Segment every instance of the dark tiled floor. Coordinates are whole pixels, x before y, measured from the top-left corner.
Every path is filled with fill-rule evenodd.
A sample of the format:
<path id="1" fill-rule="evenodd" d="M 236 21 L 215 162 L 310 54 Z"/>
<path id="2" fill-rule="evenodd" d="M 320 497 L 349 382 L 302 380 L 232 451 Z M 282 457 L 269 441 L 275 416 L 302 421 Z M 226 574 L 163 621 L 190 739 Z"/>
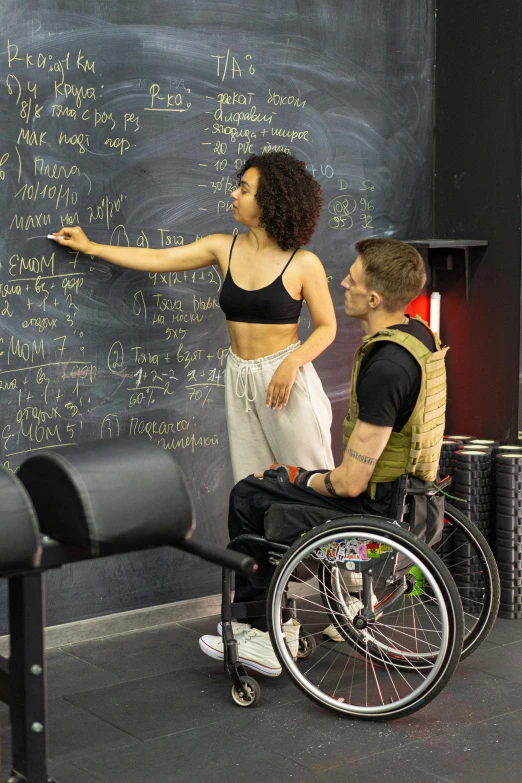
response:
<path id="1" fill-rule="evenodd" d="M 206 618 L 79 644 L 51 651 L 48 656 L 49 717 L 49 769 L 57 783 L 203 783 L 208 780 L 231 783 L 342 783 L 352 779 L 362 783 L 388 783 L 391 779 L 423 783 L 522 783 L 522 622 L 499 620 L 487 643 L 461 666 L 442 694 L 412 717 L 387 723 L 348 721 L 320 709 L 301 695 L 284 675 L 277 679 L 259 677 L 263 699 L 255 709 L 239 709 L 230 700 L 230 684 L 219 663 L 204 656 L 196 645 L 199 633 L 214 633 L 216 618 Z M 8 773 L 10 736 L 7 710 L 0 712 L 5 781 Z"/>

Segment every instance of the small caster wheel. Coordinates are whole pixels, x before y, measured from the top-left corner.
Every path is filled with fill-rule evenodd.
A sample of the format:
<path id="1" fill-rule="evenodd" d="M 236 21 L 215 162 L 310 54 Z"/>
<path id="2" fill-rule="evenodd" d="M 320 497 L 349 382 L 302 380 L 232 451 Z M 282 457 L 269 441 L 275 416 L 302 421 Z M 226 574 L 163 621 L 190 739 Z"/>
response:
<path id="1" fill-rule="evenodd" d="M 316 649 L 316 641 L 314 636 L 301 629 L 300 631 L 298 648 L 297 657 L 299 659 L 304 659 L 308 658 L 313 655 Z"/>
<path id="2" fill-rule="evenodd" d="M 240 678 L 243 688 L 243 693 L 238 692 L 235 686 L 232 687 L 232 697 L 234 701 L 238 706 L 247 707 L 253 706 L 259 702 L 261 695 L 261 690 L 259 685 L 256 680 L 248 676 L 243 676 Z"/>

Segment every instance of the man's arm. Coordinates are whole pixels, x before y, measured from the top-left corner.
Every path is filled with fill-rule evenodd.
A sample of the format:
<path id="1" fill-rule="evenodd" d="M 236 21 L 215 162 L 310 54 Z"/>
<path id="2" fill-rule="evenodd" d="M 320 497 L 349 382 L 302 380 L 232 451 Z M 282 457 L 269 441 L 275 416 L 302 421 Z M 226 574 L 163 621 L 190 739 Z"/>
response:
<path id="1" fill-rule="evenodd" d="M 346 449 L 343 460 L 340 466 L 331 471 L 329 479 L 336 495 L 340 497 L 357 497 L 365 490 L 374 470 L 375 465 L 388 442 L 392 431 L 392 427 L 378 426 L 357 420 Z M 312 477 L 309 486 L 321 495 L 331 496 L 334 494 L 326 489 L 325 474 L 318 474 Z"/>

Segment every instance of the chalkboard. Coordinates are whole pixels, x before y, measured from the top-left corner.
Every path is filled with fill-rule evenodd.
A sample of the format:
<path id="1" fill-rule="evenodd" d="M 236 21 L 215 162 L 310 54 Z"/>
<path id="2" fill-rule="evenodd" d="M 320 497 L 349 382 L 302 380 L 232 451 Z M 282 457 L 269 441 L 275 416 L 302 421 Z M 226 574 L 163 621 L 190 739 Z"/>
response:
<path id="1" fill-rule="evenodd" d="M 141 274 L 69 252 L 46 239 L 48 232 L 80 223 L 93 241 L 158 248 L 186 244 L 212 232 L 234 232 L 229 191 L 237 168 L 253 152 L 284 149 L 304 160 L 324 189 L 324 210 L 311 246 L 325 264 L 339 319 L 338 340 L 316 363 L 336 413 L 334 438 L 340 442 L 340 418 L 346 408 L 351 358 L 360 337 L 359 327 L 345 321 L 339 284 L 354 257 L 353 242 L 367 236 L 422 236 L 430 233 L 433 40 L 432 0 L 271 0 L 247 3 L 242 0 L 146 0 L 142 3 L 53 0 L 23 3 L 0 0 L 0 101 L 2 129 L 0 140 L 0 460 L 11 471 L 37 449 L 76 445 L 87 440 L 137 434 L 171 451 L 187 473 L 195 499 L 199 536 L 225 542 L 227 498 L 232 482 L 225 421 L 223 374 L 228 346 L 226 324 L 217 304 L 222 279 L 216 267 L 188 273 Z M 49 623 L 217 592 L 218 570 L 163 550 L 76 566 L 50 576 Z M 304 310 L 299 335 L 305 339 L 312 325 Z"/>

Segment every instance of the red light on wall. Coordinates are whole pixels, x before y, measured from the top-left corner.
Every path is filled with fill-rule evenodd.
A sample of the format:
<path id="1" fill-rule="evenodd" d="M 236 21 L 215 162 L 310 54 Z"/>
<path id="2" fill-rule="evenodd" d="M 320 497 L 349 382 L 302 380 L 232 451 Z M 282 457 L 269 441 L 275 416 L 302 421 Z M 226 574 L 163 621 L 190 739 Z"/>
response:
<path id="1" fill-rule="evenodd" d="M 429 324 L 430 317 L 430 297 L 425 294 L 421 294 L 408 305 L 405 312 L 411 316 L 418 315 Z"/>

